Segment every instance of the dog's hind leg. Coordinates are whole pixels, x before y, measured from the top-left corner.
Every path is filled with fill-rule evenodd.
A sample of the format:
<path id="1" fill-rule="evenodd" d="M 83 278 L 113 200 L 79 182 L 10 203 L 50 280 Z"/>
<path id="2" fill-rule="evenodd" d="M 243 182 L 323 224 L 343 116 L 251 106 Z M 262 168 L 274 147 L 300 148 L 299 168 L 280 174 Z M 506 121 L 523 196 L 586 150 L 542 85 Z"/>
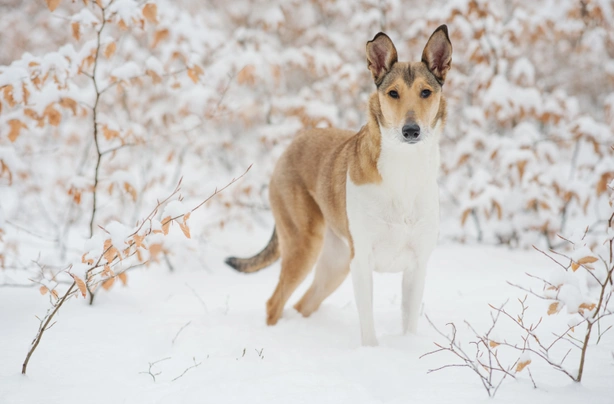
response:
<path id="1" fill-rule="evenodd" d="M 324 239 L 324 244 L 317 263 L 313 283 L 298 303 L 294 306 L 296 310 L 306 317 L 316 311 L 324 300 L 339 287 L 349 272 L 350 254 L 349 246 L 330 229 L 328 226 L 326 232 Z"/>
<path id="2" fill-rule="evenodd" d="M 298 187 L 293 189 L 288 185 L 284 193 L 277 193 L 278 187 L 272 185 L 270 189 L 272 206 L 276 224 L 276 228 L 279 234 L 279 244 L 281 256 L 281 271 L 278 284 L 272 296 L 267 302 L 267 325 L 275 325 L 282 314 L 285 305 L 288 299 L 313 268 L 322 247 L 325 227 L 324 219 L 319 208 L 308 192 Z"/>

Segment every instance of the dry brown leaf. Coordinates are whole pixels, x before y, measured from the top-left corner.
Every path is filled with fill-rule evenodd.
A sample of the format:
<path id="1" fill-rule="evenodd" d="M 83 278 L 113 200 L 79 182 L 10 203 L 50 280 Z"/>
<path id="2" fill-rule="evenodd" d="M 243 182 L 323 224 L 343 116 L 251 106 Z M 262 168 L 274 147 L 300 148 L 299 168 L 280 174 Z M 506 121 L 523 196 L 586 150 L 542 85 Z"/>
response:
<path id="1" fill-rule="evenodd" d="M 181 229 L 186 237 L 186 238 L 190 239 L 191 238 L 190 231 L 188 226 L 185 222 L 183 223 L 179 223 L 179 225 Z"/>
<path id="2" fill-rule="evenodd" d="M 27 105 L 29 99 L 30 93 L 25 83 L 22 83 L 22 87 L 23 97 L 22 95 L 24 105 Z"/>
<path id="3" fill-rule="evenodd" d="M 115 42 L 111 42 L 105 47 L 104 51 L 104 55 L 107 59 L 111 57 L 115 52 L 116 50 L 116 46 Z"/>
<path id="4" fill-rule="evenodd" d="M 152 80 L 154 84 L 160 83 L 162 80 L 160 76 L 155 72 L 151 70 L 146 70 L 146 72 L 145 72 Z"/>
<path id="5" fill-rule="evenodd" d="M 157 243 L 149 246 L 150 256 L 150 261 L 157 262 L 158 262 L 158 255 L 163 252 L 162 244 Z"/>
<path id="6" fill-rule="evenodd" d="M 162 230 L 164 234 L 164 235 L 168 235 L 170 229 L 171 221 L 172 223 L 172 218 L 169 216 L 168 216 L 162 220 Z"/>
<path id="7" fill-rule="evenodd" d="M 492 340 L 489 341 L 489 346 L 492 348 L 494 348 L 500 345 L 500 343 L 498 343 Z"/>
<path id="8" fill-rule="evenodd" d="M 497 213 L 497 217 L 500 221 L 502 218 L 502 208 L 500 204 L 496 201 L 492 201 L 492 203 Z"/>
<path id="9" fill-rule="evenodd" d="M 80 37 L 80 24 L 77 22 L 73 22 L 71 25 L 72 30 L 72 34 L 75 39 L 75 40 L 79 41 Z"/>
<path id="10" fill-rule="evenodd" d="M 73 113 L 73 115 L 77 115 L 77 103 L 74 99 L 68 98 L 62 98 L 59 103 L 59 105 L 65 108 L 70 108 Z"/>
<path id="11" fill-rule="evenodd" d="M 200 76 L 204 73 L 201 67 L 197 65 L 193 67 L 188 69 L 187 72 L 188 75 L 193 82 L 196 83 L 198 82 Z"/>
<path id="12" fill-rule="evenodd" d="M 124 185 L 124 190 L 131 195 L 132 200 L 135 201 L 136 201 L 137 197 L 137 193 L 134 187 L 130 184 L 126 182 L 122 185 Z"/>
<path id="13" fill-rule="evenodd" d="M 245 84 L 246 85 L 254 85 L 255 83 L 255 67 L 252 65 L 247 65 L 238 73 L 237 78 L 237 82 L 241 85 Z"/>
<path id="14" fill-rule="evenodd" d="M 147 249 L 143 243 L 145 236 L 141 236 L 141 235 L 136 234 L 133 236 L 133 240 L 137 248 L 143 248 Z"/>
<path id="15" fill-rule="evenodd" d="M 8 137 L 11 142 L 15 142 L 15 140 L 19 137 L 21 129 L 28 129 L 27 125 L 20 121 L 16 119 L 12 119 L 8 121 L 9 127 L 10 127 Z"/>
<path id="16" fill-rule="evenodd" d="M 581 304 L 580 305 L 578 311 L 580 314 L 584 314 L 584 310 L 586 310 L 591 311 L 595 309 L 596 305 L 595 303 L 583 303 Z"/>
<path id="17" fill-rule="evenodd" d="M 155 32 L 154 37 L 154 39 L 151 47 L 154 48 L 163 40 L 167 38 L 169 35 L 169 30 L 167 29 L 163 29 Z"/>
<path id="18" fill-rule="evenodd" d="M 525 172 L 525 168 L 527 163 L 526 159 L 521 161 L 517 162 L 517 166 L 519 174 L 520 180 L 522 180 Z"/>
<path id="19" fill-rule="evenodd" d="M 0 160 L 0 177 L 4 176 L 5 172 L 7 174 L 8 178 L 8 185 L 12 185 L 13 174 L 6 164 L 5 164 L 3 160 Z M 3 262 L 3 256 L 4 255 L 0 254 L 0 258 Z"/>
<path id="20" fill-rule="evenodd" d="M 558 313 L 559 309 L 560 310 L 559 306 L 559 302 L 558 301 L 556 302 L 552 302 L 554 303 L 550 304 L 547 312 L 548 315 L 552 315 Z"/>
<path id="21" fill-rule="evenodd" d="M 16 103 L 13 96 L 13 86 L 11 85 L 7 85 L 3 87 L 3 96 L 6 102 L 8 103 L 9 107 L 12 107 L 16 105 Z"/>
<path id="22" fill-rule="evenodd" d="M 111 140 L 115 138 L 119 138 L 120 136 L 120 132 L 116 130 L 109 129 L 108 126 L 104 125 L 103 124 L 102 131 L 103 129 L 103 134 L 106 140 Z"/>
<path id="23" fill-rule="evenodd" d="M 469 154 L 465 153 L 458 159 L 457 166 L 460 166 L 466 163 L 468 160 L 470 156 Z"/>
<path id="24" fill-rule="evenodd" d="M 147 19 L 148 22 L 153 23 L 157 23 L 157 5 L 153 3 L 148 3 L 143 7 L 142 12 L 143 16 Z"/>
<path id="25" fill-rule="evenodd" d="M 578 260 L 577 263 L 581 265 L 585 264 L 589 264 L 597 261 L 598 260 L 596 257 L 592 256 L 587 256 Z"/>
<path id="26" fill-rule="evenodd" d="M 577 263 L 572 261 L 571 264 L 572 271 L 574 271 L 574 272 L 580 267 Z"/>
<path id="27" fill-rule="evenodd" d="M 59 296 L 57 291 L 54 289 L 52 290 L 51 291 L 51 295 L 56 299 L 58 299 Z"/>
<path id="28" fill-rule="evenodd" d="M 106 276 L 111 277 L 115 276 L 114 272 L 108 264 L 105 264 L 104 267 L 102 274 L 102 275 Z"/>
<path id="29" fill-rule="evenodd" d="M 62 0 L 46 0 L 47 5 L 50 11 L 52 12 L 57 8 L 61 1 Z"/>
<path id="30" fill-rule="evenodd" d="M 39 291 L 41 295 L 45 295 L 49 290 L 46 286 L 42 285 L 39 289 Z"/>
<path id="31" fill-rule="evenodd" d="M 117 275 L 117 276 L 120 280 L 124 286 L 127 285 L 127 274 L 124 272 L 122 272 Z"/>
<path id="32" fill-rule="evenodd" d="M 516 367 L 516 372 L 520 372 L 527 366 L 531 363 L 531 360 L 529 358 L 528 360 L 520 362 L 519 361 Z"/>
<path id="33" fill-rule="evenodd" d="M 108 291 L 113 285 L 115 281 L 115 277 L 110 277 L 110 278 L 106 280 L 102 283 L 102 287 L 103 289 Z"/>
<path id="34" fill-rule="evenodd" d="M 87 293 L 87 289 L 85 284 L 83 280 L 77 276 L 71 273 L 70 275 L 71 275 L 75 282 L 77 286 L 83 297 L 85 297 Z"/>
<path id="35" fill-rule="evenodd" d="M 44 116 L 48 119 L 49 123 L 53 126 L 57 126 L 60 124 L 61 120 L 61 114 L 58 110 L 54 108 L 53 104 L 49 104 L 45 109 L 43 116 Z"/>
<path id="36" fill-rule="evenodd" d="M 607 191 L 608 187 L 607 186 L 610 180 L 614 178 L 614 172 L 606 172 L 601 175 L 600 179 L 597 184 L 597 195 L 599 196 L 603 193 Z"/>
<path id="37" fill-rule="evenodd" d="M 84 263 L 88 265 L 93 265 L 94 262 L 92 258 L 87 258 L 85 257 L 89 254 L 88 253 L 84 253 L 82 256 L 82 263 Z"/>
<path id="38" fill-rule="evenodd" d="M 124 20 L 122 19 L 121 18 L 118 22 L 118 25 L 120 29 L 124 31 L 128 30 L 128 26 Z"/>
<path id="39" fill-rule="evenodd" d="M 103 256 L 107 261 L 109 263 L 113 262 L 119 255 L 118 251 L 112 244 L 111 239 L 107 239 L 104 244 L 104 250 L 105 252 Z"/>
<path id="40" fill-rule="evenodd" d="M 461 218 L 461 224 L 463 227 L 468 217 L 472 210 L 473 209 L 465 209 L 467 210 L 463 211 Z"/>

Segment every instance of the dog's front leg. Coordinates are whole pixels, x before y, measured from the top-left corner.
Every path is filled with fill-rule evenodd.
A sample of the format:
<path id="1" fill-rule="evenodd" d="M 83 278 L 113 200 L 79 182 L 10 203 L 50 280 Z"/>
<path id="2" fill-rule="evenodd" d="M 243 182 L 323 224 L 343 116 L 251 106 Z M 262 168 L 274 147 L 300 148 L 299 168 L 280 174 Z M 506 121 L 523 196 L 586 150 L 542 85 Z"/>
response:
<path id="1" fill-rule="evenodd" d="M 405 270 L 403 274 L 402 291 L 402 321 L 403 333 L 411 332 L 415 333 L 417 330 L 418 321 L 424 290 L 426 275 L 426 260 L 416 260 L 416 265 Z"/>
<path id="2" fill-rule="evenodd" d="M 362 345 L 367 346 L 374 346 L 378 345 L 377 339 L 375 333 L 373 310 L 373 289 L 372 272 L 369 261 L 369 256 L 364 250 L 358 251 L 352 260 L 350 266 L 356 303 L 360 322 Z"/>

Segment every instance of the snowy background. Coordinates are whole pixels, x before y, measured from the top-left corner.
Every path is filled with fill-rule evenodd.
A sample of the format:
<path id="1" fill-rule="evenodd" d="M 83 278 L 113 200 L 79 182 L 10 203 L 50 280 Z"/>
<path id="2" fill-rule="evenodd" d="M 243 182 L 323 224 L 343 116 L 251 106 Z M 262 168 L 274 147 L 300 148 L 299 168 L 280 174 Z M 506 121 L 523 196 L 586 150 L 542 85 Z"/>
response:
<path id="1" fill-rule="evenodd" d="M 303 319 L 289 306 L 277 327 L 264 326 L 264 303 L 276 285 L 279 264 L 252 276 L 238 275 L 222 263 L 227 255 L 252 255 L 265 244 L 273 225 L 267 199 L 267 182 L 276 160 L 300 128 L 333 126 L 358 130 L 365 121 L 366 100 L 374 87 L 366 66 L 364 44 L 381 30 L 395 42 L 401 60 L 417 60 L 431 32 L 446 22 L 454 49 L 452 69 L 444 87 L 450 118 L 441 143 L 442 240 L 430 263 L 423 312 L 447 336 L 453 321 L 468 352 L 475 337 L 465 320 L 482 335 L 490 328 L 492 305 L 517 316 L 522 298 L 529 294 L 527 315 L 546 341 L 565 335 L 549 355 L 571 373 L 577 371 L 580 352 L 572 344 L 585 336 L 586 322 L 597 313 L 610 313 L 610 301 L 599 297 L 608 280 L 610 198 L 614 166 L 614 1 L 604 0 L 534 2 L 470 0 L 426 2 L 387 0 L 353 1 L 268 1 L 4 0 L 0 8 L 0 402 L 307 402 L 478 402 L 489 399 L 480 380 L 469 368 L 452 368 L 428 374 L 428 370 L 459 361 L 446 352 L 417 359 L 446 341 L 422 316 L 417 335 L 400 336 L 400 281 L 395 275 L 375 276 L 376 321 L 381 347 L 362 348 L 349 280 L 310 319 Z M 504 366 L 512 369 L 494 399 L 503 402 L 611 402 L 614 392 L 614 334 L 605 332 L 613 321 L 606 316 L 594 329 L 580 385 L 533 354 L 528 370 L 515 370 L 529 356 L 496 346 Z M 521 329 L 501 319 L 489 341 L 521 343 Z M 20 369 L 41 324 L 58 307 L 23 376 Z M 252 166 L 245 175 L 198 209 L 190 210 Z M 547 252 L 553 248 L 566 271 L 531 246 Z M 550 282 L 550 290 L 526 272 Z"/>

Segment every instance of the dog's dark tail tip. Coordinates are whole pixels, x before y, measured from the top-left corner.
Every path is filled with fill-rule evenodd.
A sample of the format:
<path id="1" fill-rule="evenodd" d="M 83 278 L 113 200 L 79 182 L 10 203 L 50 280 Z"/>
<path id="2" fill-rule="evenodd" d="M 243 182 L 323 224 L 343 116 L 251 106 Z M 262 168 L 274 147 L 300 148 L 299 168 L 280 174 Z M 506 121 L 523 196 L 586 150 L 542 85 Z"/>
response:
<path id="1" fill-rule="evenodd" d="M 242 266 L 240 265 L 239 260 L 237 257 L 228 257 L 224 262 L 229 266 L 239 272 L 243 272 Z"/>

